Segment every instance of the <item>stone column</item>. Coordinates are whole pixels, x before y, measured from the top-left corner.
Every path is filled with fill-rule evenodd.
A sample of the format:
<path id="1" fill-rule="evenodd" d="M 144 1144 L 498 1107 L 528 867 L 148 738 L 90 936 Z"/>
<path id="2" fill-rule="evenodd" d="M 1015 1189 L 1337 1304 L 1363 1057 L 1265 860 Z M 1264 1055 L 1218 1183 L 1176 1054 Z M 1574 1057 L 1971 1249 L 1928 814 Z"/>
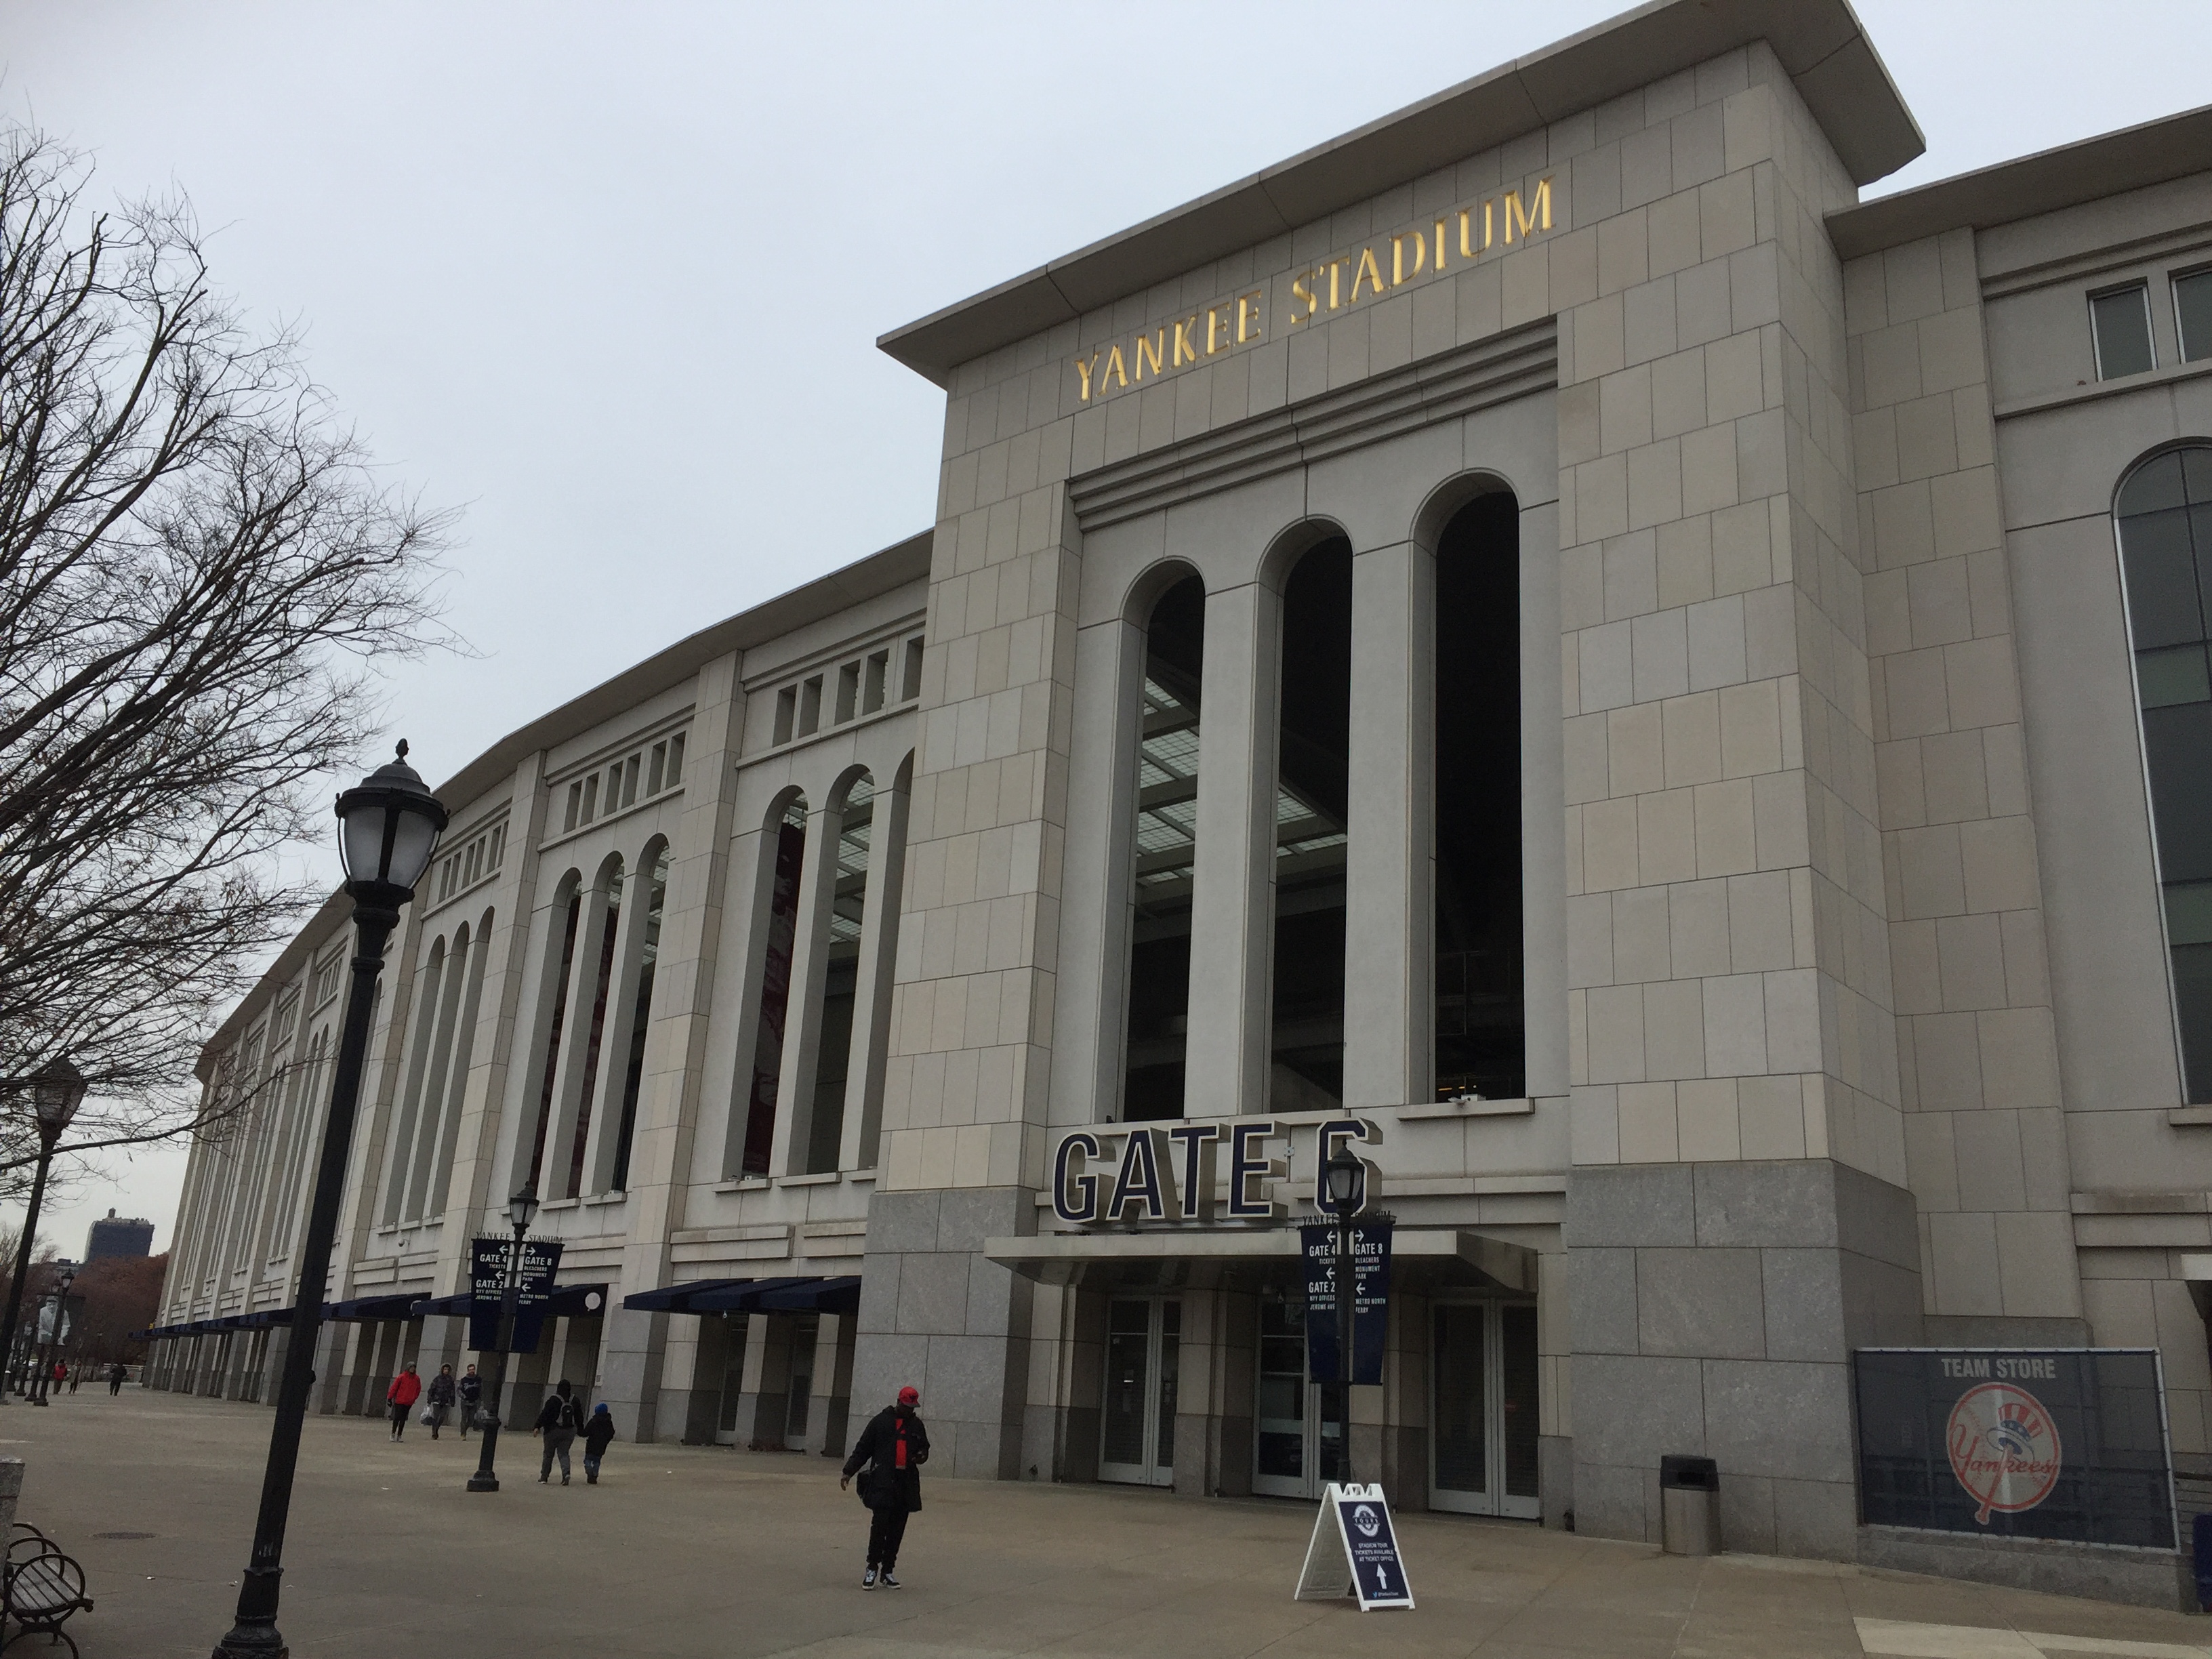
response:
<path id="1" fill-rule="evenodd" d="M 1656 1541 L 1658 1457 L 1699 1452 L 1718 1460 L 1728 1548 L 1850 1559 L 1856 1548 L 1850 1349 L 1918 1335 L 1917 1285 L 1894 1040 L 1862 592 L 1867 555 L 1847 495 L 1852 461 L 1840 267 L 1821 229 L 1822 215 L 1855 198 L 1852 181 L 1770 50 L 1761 43 L 1656 83 L 1555 131 L 1553 166 L 1571 153 L 1571 232 L 1512 259 L 1543 258 L 1560 325 L 1559 424 L 1572 1166 L 1564 1232 L 1570 1267 L 1575 1510 L 1578 1531 Z"/>
<path id="2" fill-rule="evenodd" d="M 1434 562 L 1433 553 L 1409 541 L 1357 552 L 1353 560 L 1350 715 L 1344 1103 L 1348 1109 L 1432 1099 L 1431 895 Z"/>
<path id="3" fill-rule="evenodd" d="M 1281 599 L 1267 582 L 1252 581 L 1207 595 L 1203 662 L 1198 811 L 1195 837 L 1185 1115 L 1193 1117 L 1257 1114 L 1267 1109 L 1269 1059 L 1279 652 Z"/>
<path id="4" fill-rule="evenodd" d="M 857 968 L 851 1052 L 843 1112 L 839 1169 L 849 1171 L 878 1167 L 884 1085 L 890 1036 L 898 919 L 903 882 L 911 777 L 903 769 L 887 787 L 879 787 L 874 798 L 867 887 Z M 842 1328 L 848 1351 L 852 1327 L 848 1318 Z"/>
<path id="5" fill-rule="evenodd" d="M 778 1088 L 778 1109 L 769 1168 L 774 1175 L 807 1174 L 827 967 L 828 923 L 836 885 L 837 854 L 842 821 L 842 811 L 817 799 L 809 813 L 797 900 L 792 967 Z"/>
<path id="6" fill-rule="evenodd" d="M 702 666 L 687 745 L 684 815 L 673 842 L 630 1162 L 625 1214 L 629 1230 L 619 1280 L 610 1288 L 600 1355 L 601 1387 L 622 1434 L 642 1443 L 683 1437 L 690 1416 L 687 1401 L 677 1400 L 665 1419 L 660 1411 L 670 1319 L 692 1316 L 635 1312 L 622 1307 L 624 1294 L 672 1282 L 671 1238 L 684 1225 L 712 1000 L 730 880 L 732 818 L 744 706 L 738 657 L 733 654 Z"/>

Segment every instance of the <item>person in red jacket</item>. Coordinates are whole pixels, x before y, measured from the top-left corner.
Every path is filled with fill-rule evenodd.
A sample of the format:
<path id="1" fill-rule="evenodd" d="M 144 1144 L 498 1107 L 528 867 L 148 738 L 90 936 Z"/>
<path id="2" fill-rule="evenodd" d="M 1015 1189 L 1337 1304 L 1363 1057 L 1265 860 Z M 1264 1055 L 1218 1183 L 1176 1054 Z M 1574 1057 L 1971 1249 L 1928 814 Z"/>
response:
<path id="1" fill-rule="evenodd" d="M 387 1401 L 392 1423 L 391 1438 L 397 1442 L 403 1437 L 410 1410 L 420 1395 L 422 1388 L 415 1364 L 410 1363 L 395 1377 L 387 1392 Z"/>

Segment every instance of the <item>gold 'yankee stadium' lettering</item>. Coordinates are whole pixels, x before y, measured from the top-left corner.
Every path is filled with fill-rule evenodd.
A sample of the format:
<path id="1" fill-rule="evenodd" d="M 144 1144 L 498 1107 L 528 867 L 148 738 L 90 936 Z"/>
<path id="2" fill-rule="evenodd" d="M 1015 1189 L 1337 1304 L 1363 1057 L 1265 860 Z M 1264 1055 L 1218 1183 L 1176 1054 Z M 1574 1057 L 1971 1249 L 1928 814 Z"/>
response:
<path id="1" fill-rule="evenodd" d="M 1419 279 L 1440 276 L 1451 268 L 1451 224 L 1457 220 L 1457 261 L 1472 262 L 1553 228 L 1553 177 L 1546 176 L 1524 198 L 1520 186 L 1435 218 L 1430 226 L 1394 233 L 1370 244 L 1290 275 L 1283 315 L 1291 328 L 1302 327 L 1319 316 L 1373 301 Z M 1160 379 L 1228 351 L 1256 343 L 1268 337 L 1267 289 L 1257 289 L 1135 332 L 1126 357 L 1121 343 L 1092 347 L 1072 361 L 1078 377 L 1078 400 L 1085 404 L 1148 378 Z M 1377 249 L 1388 244 L 1388 276 Z"/>

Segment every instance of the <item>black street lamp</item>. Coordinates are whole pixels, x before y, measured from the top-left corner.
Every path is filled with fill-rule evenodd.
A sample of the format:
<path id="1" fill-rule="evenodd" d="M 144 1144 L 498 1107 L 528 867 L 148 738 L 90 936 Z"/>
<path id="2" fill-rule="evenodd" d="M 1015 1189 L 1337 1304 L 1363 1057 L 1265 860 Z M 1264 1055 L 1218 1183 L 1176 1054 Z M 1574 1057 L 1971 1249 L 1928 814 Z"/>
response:
<path id="1" fill-rule="evenodd" d="M 68 1291 L 77 1272 L 74 1265 L 64 1265 L 49 1291 L 52 1304 L 52 1317 L 49 1327 L 51 1336 L 38 1345 L 37 1373 L 33 1385 L 32 1403 L 43 1407 L 49 1403 L 54 1352 L 61 1346 Z"/>
<path id="2" fill-rule="evenodd" d="M 496 1492 L 500 1486 L 495 1472 L 495 1445 L 501 1421 L 503 1387 L 509 1351 L 514 1342 L 522 1275 L 525 1237 L 541 1204 L 532 1182 L 514 1194 L 509 1202 L 508 1213 L 514 1233 L 502 1295 L 493 1369 L 487 1392 L 489 1415 L 482 1430 L 479 1464 L 465 1485 L 468 1492 Z"/>
<path id="3" fill-rule="evenodd" d="M 1363 1205 L 1365 1171 L 1362 1163 L 1341 1140 L 1325 1167 L 1328 1207 L 1335 1216 L 1337 1249 L 1334 1277 L 1339 1358 L 1339 1480 L 1346 1484 L 1352 1480 L 1352 1380 L 1353 1376 L 1356 1279 L 1353 1244 L 1353 1218 Z"/>
<path id="4" fill-rule="evenodd" d="M 84 1079 L 66 1059 L 56 1058 L 31 1075 L 28 1084 L 40 1146 L 3 1321 L 0 1319 L 0 1352 L 12 1365 L 23 1288 L 29 1267 L 38 1218 L 56 1146 L 75 1114 L 87 1089 Z"/>
<path id="5" fill-rule="evenodd" d="M 213 1651 L 216 1659 L 287 1659 L 289 1647 L 276 1628 L 283 1539 L 368 1043 L 375 991 L 385 946 L 416 886 L 427 872 L 449 814 L 406 761 L 407 744 L 397 745 L 397 758 L 337 799 L 341 854 L 357 935 L 351 981 L 310 1216 L 301 1244 L 299 1275 L 251 1560 L 241 1578 L 235 1625 Z"/>

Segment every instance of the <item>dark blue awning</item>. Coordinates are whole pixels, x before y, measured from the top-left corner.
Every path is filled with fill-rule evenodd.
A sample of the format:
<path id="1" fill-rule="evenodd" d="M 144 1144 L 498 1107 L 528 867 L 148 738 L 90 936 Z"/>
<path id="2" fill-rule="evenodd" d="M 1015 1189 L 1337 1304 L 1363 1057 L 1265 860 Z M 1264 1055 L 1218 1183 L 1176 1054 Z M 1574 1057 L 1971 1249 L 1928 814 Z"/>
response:
<path id="1" fill-rule="evenodd" d="M 761 1311 L 798 1311 L 851 1315 L 858 1310 L 861 1279 L 858 1275 L 823 1279 L 761 1292 L 757 1302 Z"/>
<path id="2" fill-rule="evenodd" d="M 627 1296 L 623 1306 L 633 1310 L 678 1312 L 702 1315 L 761 1311 L 852 1313 L 858 1309 L 860 1277 L 784 1276 L 757 1279 L 719 1279 L 692 1281 Z"/>
<path id="3" fill-rule="evenodd" d="M 324 1316 L 328 1321 L 357 1322 L 395 1319 L 407 1319 L 419 1297 L 412 1292 L 353 1298 L 326 1305 Z"/>
<path id="4" fill-rule="evenodd" d="M 779 1277 L 744 1282 L 727 1289 L 705 1292 L 690 1297 L 687 1310 L 695 1313 L 749 1312 L 759 1310 L 761 1297 L 772 1291 L 813 1282 L 803 1277 Z"/>
<path id="5" fill-rule="evenodd" d="M 626 1296 L 623 1304 L 625 1310 L 652 1312 L 684 1312 L 695 1310 L 690 1305 L 693 1297 L 750 1285 L 763 1281 L 731 1279 L 712 1279 L 679 1283 Z"/>

